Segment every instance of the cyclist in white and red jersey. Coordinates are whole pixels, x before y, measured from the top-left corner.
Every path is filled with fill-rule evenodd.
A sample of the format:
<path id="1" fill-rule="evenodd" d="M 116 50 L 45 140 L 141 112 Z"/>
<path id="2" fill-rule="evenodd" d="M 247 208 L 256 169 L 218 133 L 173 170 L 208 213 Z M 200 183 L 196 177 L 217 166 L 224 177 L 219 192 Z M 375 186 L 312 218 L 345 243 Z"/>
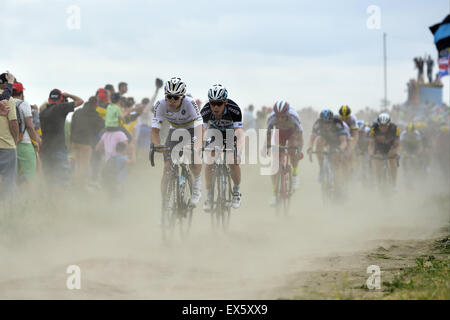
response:
<path id="1" fill-rule="evenodd" d="M 296 149 L 290 149 L 288 153 L 289 154 L 291 163 L 293 167 L 293 188 L 297 189 L 299 184 L 298 167 L 299 162 L 303 157 L 302 151 L 303 143 L 303 129 L 299 115 L 287 102 L 282 100 L 275 103 L 273 111 L 269 116 L 267 122 L 267 139 L 265 148 L 265 152 L 268 154 L 270 150 L 272 138 L 272 129 L 279 129 L 275 131 L 275 142 L 278 136 L 279 145 L 282 146 L 296 147 Z M 273 191 L 276 192 L 276 176 L 273 174 L 272 179 Z M 271 203 L 273 205 L 276 201 L 276 197 L 274 194 Z"/>

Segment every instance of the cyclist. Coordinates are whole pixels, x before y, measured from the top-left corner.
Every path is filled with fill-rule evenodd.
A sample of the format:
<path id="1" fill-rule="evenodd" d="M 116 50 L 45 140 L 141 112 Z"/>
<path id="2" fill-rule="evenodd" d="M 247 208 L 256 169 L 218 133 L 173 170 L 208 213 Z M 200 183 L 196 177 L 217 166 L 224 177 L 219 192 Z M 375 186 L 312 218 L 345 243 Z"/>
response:
<path id="1" fill-rule="evenodd" d="M 303 147 L 303 129 L 299 115 L 286 101 L 280 100 L 274 104 L 272 113 L 269 116 L 267 122 L 267 138 L 264 153 L 269 154 L 271 146 L 272 136 L 272 129 L 277 129 L 275 132 L 275 142 L 278 136 L 278 144 L 281 146 L 286 146 L 295 148 L 297 149 L 289 149 L 288 152 L 293 169 L 292 176 L 293 174 L 293 188 L 297 190 L 299 183 L 298 168 L 299 162 L 303 157 L 302 149 Z M 276 202 L 276 175 L 272 175 L 272 185 L 274 194 L 271 203 L 273 206 Z"/>
<path id="2" fill-rule="evenodd" d="M 322 177 L 324 156 L 321 152 L 328 146 L 329 151 L 333 153 L 330 159 L 336 169 L 339 169 L 340 165 L 342 162 L 342 157 L 338 154 L 346 150 L 348 136 L 342 120 L 335 118 L 332 111 L 328 109 L 324 109 L 320 114 L 320 118 L 314 123 L 307 151 L 310 157 L 312 153 L 314 144 L 317 138 L 316 145 L 317 157 L 320 169 L 319 176 L 319 181 L 322 182 Z M 339 174 L 336 177 L 339 183 Z M 336 174 L 339 170 L 335 170 Z"/>
<path id="3" fill-rule="evenodd" d="M 409 123 L 406 130 L 402 131 L 400 135 L 400 142 L 402 150 L 405 156 L 402 160 L 403 168 L 408 168 L 412 165 L 415 172 L 419 167 L 419 163 L 421 159 L 421 155 L 423 151 L 423 146 L 421 133 L 416 129 L 414 123 Z M 411 160 L 409 164 L 408 162 L 409 158 Z M 404 170 L 405 174 L 408 172 Z"/>
<path id="4" fill-rule="evenodd" d="M 436 137 L 434 144 L 434 150 L 437 161 L 441 170 L 442 178 L 448 183 L 450 176 L 450 147 L 449 140 L 450 142 L 450 137 L 449 124 L 443 123 L 439 126 L 440 131 Z"/>
<path id="5" fill-rule="evenodd" d="M 160 129 L 165 119 L 170 125 L 170 129 L 165 144 L 169 149 L 164 155 L 165 164 L 161 183 L 162 193 L 165 189 L 166 179 L 168 175 L 171 158 L 172 149 L 180 143 L 187 145 L 194 144 L 194 149 L 201 148 L 202 132 L 202 127 L 203 121 L 198 107 L 195 100 L 186 96 L 186 85 L 180 78 L 174 77 L 166 82 L 165 87 L 165 98 L 156 102 L 154 109 L 154 116 L 152 120 L 151 141 L 154 146 L 160 146 Z M 193 188 L 190 202 L 194 205 L 200 201 L 201 195 L 201 163 L 192 163 L 190 167 L 193 177 Z M 183 141 L 183 132 L 177 131 L 180 129 L 187 129 L 190 135 L 190 141 Z M 160 149 L 156 148 L 155 152 L 164 152 Z M 177 140 L 178 135 L 182 136 Z"/>
<path id="6" fill-rule="evenodd" d="M 355 156 L 356 154 L 355 162 L 358 163 L 359 169 L 359 173 L 361 181 L 364 185 L 368 182 L 368 178 L 370 173 L 368 167 L 368 153 L 369 137 L 370 127 L 369 123 L 358 119 L 357 124 L 359 133 L 358 136 L 358 141 L 357 145 L 355 149 Z"/>
<path id="7" fill-rule="evenodd" d="M 400 145 L 399 140 L 399 128 L 393 123 L 391 121 L 389 114 L 385 113 L 381 113 L 370 129 L 369 136 L 369 156 L 380 155 L 387 155 L 390 159 L 388 160 L 394 189 L 396 185 L 397 175 L 397 159 Z M 378 182 L 381 182 L 381 176 L 380 171 L 382 162 L 376 159 L 371 159 L 372 166 L 375 170 L 375 173 L 378 179 Z"/>
<path id="8" fill-rule="evenodd" d="M 351 114 L 351 108 L 347 105 L 343 105 L 339 110 L 339 118 L 350 128 L 346 129 L 350 132 L 350 135 L 345 154 L 347 159 L 346 164 L 348 164 L 347 170 L 351 170 L 353 165 L 353 154 L 358 144 L 359 136 L 359 132 L 357 124 L 357 120 L 356 116 Z"/>
<path id="9" fill-rule="evenodd" d="M 231 144 L 230 138 L 233 142 L 233 148 L 236 147 L 236 157 L 232 163 L 228 163 L 230 170 L 231 179 L 233 180 L 232 205 L 233 208 L 239 208 L 241 204 L 241 200 L 240 185 L 241 181 L 240 156 L 242 151 L 243 139 L 243 132 L 242 113 L 240 107 L 232 100 L 228 98 L 228 90 L 220 84 L 216 84 L 211 87 L 208 92 L 208 96 L 209 102 L 205 105 L 201 111 L 205 133 L 208 137 L 211 133 L 213 136 L 207 140 L 205 148 L 214 142 L 217 137 L 215 137 L 212 128 L 220 131 L 224 148 Z M 203 207 L 204 211 L 209 212 L 212 208 L 213 195 L 211 191 L 212 183 L 212 169 L 214 165 L 207 163 L 205 167 L 206 200 Z"/>
<path id="10" fill-rule="evenodd" d="M 368 152 L 369 138 L 370 127 L 369 124 L 364 121 L 360 120 L 358 120 L 357 122 L 358 132 L 359 130 L 358 137 L 357 150 L 360 155 L 366 154 Z"/>
<path id="11" fill-rule="evenodd" d="M 422 141 L 423 141 L 421 133 L 415 128 L 414 123 L 409 123 L 407 128 L 400 135 L 400 141 L 403 152 L 404 150 L 407 154 L 414 155 L 420 155 L 423 150 L 423 145 Z"/>

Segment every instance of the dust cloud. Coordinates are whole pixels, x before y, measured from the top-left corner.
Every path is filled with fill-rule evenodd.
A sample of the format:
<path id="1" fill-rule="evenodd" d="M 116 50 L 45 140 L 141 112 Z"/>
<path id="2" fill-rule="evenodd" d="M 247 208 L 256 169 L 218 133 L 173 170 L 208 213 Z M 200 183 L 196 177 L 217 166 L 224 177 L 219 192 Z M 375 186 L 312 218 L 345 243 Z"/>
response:
<path id="1" fill-rule="evenodd" d="M 211 231 L 210 216 L 202 211 L 201 204 L 195 209 L 191 233 L 187 239 L 176 238 L 169 246 L 163 242 L 158 224 L 160 212 L 159 182 L 161 177 L 162 163 L 160 158 L 157 167 L 153 168 L 142 159 L 140 164 L 132 168 L 123 198 L 109 199 L 99 191 L 92 195 L 64 189 L 56 193 L 43 190 L 40 197 L 13 204 L 1 204 L 0 225 L 0 299 L 263 299 L 269 297 L 272 291 L 284 285 L 290 274 L 301 271 L 322 270 L 315 258 L 347 254 L 376 247 L 384 240 L 431 238 L 449 229 L 449 185 L 436 174 L 408 183 L 399 172 L 399 187 L 397 192 L 385 198 L 376 190 L 367 190 L 356 180 L 345 187 L 345 196 L 332 206 L 324 207 L 317 178 L 318 164 L 305 158 L 300 165 L 300 187 L 293 196 L 290 216 L 276 216 L 273 208 L 269 207 L 271 192 L 270 177 L 259 175 L 258 165 L 244 165 L 242 171 L 242 207 L 232 211 L 229 233 Z M 67 290 L 66 285 L 68 265 L 78 265 L 81 269 L 81 290 Z"/>

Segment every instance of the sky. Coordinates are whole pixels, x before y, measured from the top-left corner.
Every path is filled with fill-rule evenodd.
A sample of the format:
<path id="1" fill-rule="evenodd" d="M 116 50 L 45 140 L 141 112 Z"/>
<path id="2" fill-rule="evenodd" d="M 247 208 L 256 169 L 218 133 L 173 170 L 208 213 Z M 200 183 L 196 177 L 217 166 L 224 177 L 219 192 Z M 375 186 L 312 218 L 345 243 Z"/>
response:
<path id="1" fill-rule="evenodd" d="M 243 108 L 250 104 L 271 106 L 278 100 L 285 100 L 297 108 L 312 106 L 316 109 L 329 108 L 336 110 L 344 103 L 356 111 L 367 106 L 379 109 L 383 95 L 383 33 L 387 33 L 387 97 L 391 103 L 403 103 L 406 99 L 406 82 L 418 74 L 412 61 L 413 57 L 429 54 L 436 60 L 437 54 L 432 35 L 428 27 L 443 20 L 450 10 L 450 0 L 345 0 L 341 1 L 265 0 L 211 1 L 201 0 L 179 1 L 149 0 L 110 1 L 64 0 L 0 0 L 2 15 L 0 22 L 0 38 L 3 50 L 0 56 L 0 71 L 10 70 L 26 88 L 25 97 L 29 102 L 40 104 L 46 100 L 51 89 L 56 88 L 80 96 L 86 101 L 98 89 L 108 83 L 116 85 L 122 80 L 129 84 L 129 95 L 139 100 L 154 93 L 154 79 L 158 77 L 165 80 L 177 75 L 185 81 L 189 93 L 204 101 L 210 86 L 219 82 L 228 88 L 229 96 Z M 450 99 L 449 77 L 444 77 L 444 100 L 447 104 Z M 379 14 L 367 9 L 371 6 L 378 6 Z"/>

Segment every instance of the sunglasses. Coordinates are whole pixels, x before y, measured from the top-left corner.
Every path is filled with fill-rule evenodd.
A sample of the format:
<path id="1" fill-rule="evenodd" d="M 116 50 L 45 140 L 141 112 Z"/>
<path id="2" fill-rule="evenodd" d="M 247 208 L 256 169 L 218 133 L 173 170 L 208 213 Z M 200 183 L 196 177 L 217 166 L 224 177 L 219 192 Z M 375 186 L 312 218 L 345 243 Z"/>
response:
<path id="1" fill-rule="evenodd" d="M 213 106 L 220 106 L 225 103 L 225 101 L 219 100 L 215 101 L 210 101 L 210 105 Z"/>
<path id="2" fill-rule="evenodd" d="M 176 101 L 180 99 L 181 97 L 182 96 L 174 95 L 166 95 L 167 100 L 168 99 L 172 99 Z"/>

